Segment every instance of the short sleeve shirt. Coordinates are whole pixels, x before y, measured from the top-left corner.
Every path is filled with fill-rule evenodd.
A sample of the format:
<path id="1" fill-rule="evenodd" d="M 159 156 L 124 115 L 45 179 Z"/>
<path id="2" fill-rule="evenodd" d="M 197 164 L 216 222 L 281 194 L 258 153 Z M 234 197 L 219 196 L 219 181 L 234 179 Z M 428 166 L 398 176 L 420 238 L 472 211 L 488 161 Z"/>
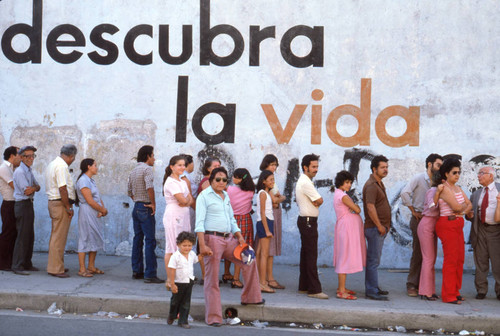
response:
<path id="1" fill-rule="evenodd" d="M 362 191 L 364 212 L 365 216 L 365 228 L 372 228 L 376 226 L 371 218 L 368 213 L 367 207 L 367 203 L 374 204 L 377 212 L 378 218 L 381 224 L 389 229 L 391 226 L 391 208 L 386 194 L 386 190 L 384 185 L 382 182 L 378 182 L 372 174 L 368 180 L 365 184 Z"/>
<path id="2" fill-rule="evenodd" d="M 168 268 L 172 268 L 176 270 L 174 283 L 188 283 L 195 278 L 193 269 L 194 269 L 193 265 L 199 261 L 196 255 L 193 251 L 190 251 L 187 259 L 178 250 L 173 253 L 170 259 L 168 264 Z"/>
<path id="3" fill-rule="evenodd" d="M 46 182 L 46 193 L 49 200 L 56 200 L 61 199 L 59 188 L 65 186 L 66 186 L 69 198 L 73 200 L 75 199 L 75 190 L 73 180 L 70 174 L 68 164 L 59 156 L 51 162 L 48 166 L 46 172 L 45 178 Z"/>
<path id="4" fill-rule="evenodd" d="M 0 192 L 4 201 L 14 201 L 14 189 L 8 184 L 13 181 L 13 167 L 11 163 L 5 160 L 0 166 Z"/>
<path id="5" fill-rule="evenodd" d="M 133 198 L 134 202 L 143 202 L 147 203 L 151 202 L 146 189 L 150 189 L 154 188 L 153 180 L 154 176 L 152 167 L 148 165 L 144 162 L 139 162 L 130 175 L 128 181 L 128 195 Z"/>
<path id="6" fill-rule="evenodd" d="M 299 209 L 299 215 L 304 216 L 317 217 L 319 214 L 319 209 L 311 202 L 313 202 L 321 198 L 321 196 L 316 189 L 311 179 L 306 175 L 302 174 L 298 180 L 296 186 L 296 201 L 298 205 Z"/>

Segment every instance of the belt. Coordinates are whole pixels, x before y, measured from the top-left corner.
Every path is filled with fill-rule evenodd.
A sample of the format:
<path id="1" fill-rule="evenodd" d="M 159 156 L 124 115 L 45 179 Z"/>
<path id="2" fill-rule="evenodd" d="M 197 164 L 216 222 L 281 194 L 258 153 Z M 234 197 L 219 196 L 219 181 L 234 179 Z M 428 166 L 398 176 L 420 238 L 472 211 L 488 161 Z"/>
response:
<path id="1" fill-rule="evenodd" d="M 17 202 L 26 202 L 31 201 L 29 202 L 33 202 L 35 201 L 31 198 L 27 198 L 29 199 L 18 200 L 20 201 L 14 201 Z"/>
<path id="2" fill-rule="evenodd" d="M 69 204 L 71 205 L 75 204 L 75 200 L 71 199 L 67 199 L 69 200 Z M 48 201 L 62 201 L 62 199 L 58 198 L 60 199 L 52 199 Z"/>
<path id="3" fill-rule="evenodd" d="M 317 220 L 318 217 L 312 216 L 299 216 L 300 219 L 305 219 L 307 221 L 313 220 Z"/>
<path id="4" fill-rule="evenodd" d="M 212 231 L 205 231 L 205 234 L 218 236 L 221 237 L 227 238 L 232 233 L 227 233 Z"/>

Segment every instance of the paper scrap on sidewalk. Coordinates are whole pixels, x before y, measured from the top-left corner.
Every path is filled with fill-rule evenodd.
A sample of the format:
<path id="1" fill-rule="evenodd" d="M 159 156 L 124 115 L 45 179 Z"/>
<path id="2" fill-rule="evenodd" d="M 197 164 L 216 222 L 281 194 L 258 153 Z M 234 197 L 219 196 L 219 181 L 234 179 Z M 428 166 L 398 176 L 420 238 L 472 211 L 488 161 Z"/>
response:
<path id="1" fill-rule="evenodd" d="M 23 312 L 23 309 L 19 307 L 17 307 L 16 310 L 16 312 Z"/>
<path id="2" fill-rule="evenodd" d="M 59 315 L 59 316 L 63 314 L 64 312 L 64 310 L 59 308 L 59 309 L 57 308 L 56 303 L 57 302 L 53 302 L 49 307 L 47 310 L 48 313 L 52 315 Z"/>

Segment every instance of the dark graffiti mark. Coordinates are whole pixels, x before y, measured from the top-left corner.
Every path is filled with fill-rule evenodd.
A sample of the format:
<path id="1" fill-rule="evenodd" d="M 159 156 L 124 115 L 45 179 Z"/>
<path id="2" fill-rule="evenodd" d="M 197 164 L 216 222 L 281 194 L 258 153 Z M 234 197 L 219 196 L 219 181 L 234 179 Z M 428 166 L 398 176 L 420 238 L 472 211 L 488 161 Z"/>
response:
<path id="1" fill-rule="evenodd" d="M 283 195 L 286 196 L 286 200 L 282 204 L 282 208 L 286 211 L 291 210 L 292 198 L 294 195 L 294 188 L 295 184 L 298 179 L 299 175 L 299 162 L 298 158 L 293 158 L 288 161 L 287 172 L 287 176 L 285 184 L 285 187 Z"/>
<path id="2" fill-rule="evenodd" d="M 232 154 L 228 152 L 224 149 L 220 147 L 216 147 L 211 145 L 206 145 L 205 148 L 198 152 L 197 156 L 199 168 L 198 171 L 201 172 L 204 163 L 207 158 L 211 157 L 215 157 L 221 160 L 221 165 L 227 169 L 229 176 L 231 176 L 235 168 L 235 166 Z"/>
<path id="3" fill-rule="evenodd" d="M 344 168 L 351 173 L 354 177 L 353 185 L 351 189 L 348 193 L 355 203 L 361 202 L 361 193 L 360 188 L 358 188 L 359 183 L 358 178 L 360 167 L 361 160 L 371 161 L 376 154 L 370 151 L 365 149 L 361 149 L 353 148 L 345 151 L 343 159 Z"/>

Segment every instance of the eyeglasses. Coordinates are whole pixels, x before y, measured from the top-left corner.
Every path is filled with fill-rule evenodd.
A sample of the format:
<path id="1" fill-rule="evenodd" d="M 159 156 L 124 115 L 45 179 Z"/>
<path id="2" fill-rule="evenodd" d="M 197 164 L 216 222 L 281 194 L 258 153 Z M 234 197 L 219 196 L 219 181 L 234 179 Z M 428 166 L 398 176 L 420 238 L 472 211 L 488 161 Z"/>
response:
<path id="1" fill-rule="evenodd" d="M 461 171 L 454 171 L 453 170 L 452 175 L 458 175 L 456 174 L 460 175 L 461 173 Z"/>
<path id="2" fill-rule="evenodd" d="M 23 154 L 22 156 L 26 158 L 34 158 L 32 159 L 36 158 L 36 154 L 26 155 Z"/>
<path id="3" fill-rule="evenodd" d="M 491 173 L 485 172 L 480 172 L 476 175 L 480 176 L 488 174 L 492 174 Z"/>
<path id="4" fill-rule="evenodd" d="M 221 182 L 221 181 L 225 183 L 227 183 L 228 179 L 226 178 L 216 177 L 215 180 L 217 182 Z"/>

